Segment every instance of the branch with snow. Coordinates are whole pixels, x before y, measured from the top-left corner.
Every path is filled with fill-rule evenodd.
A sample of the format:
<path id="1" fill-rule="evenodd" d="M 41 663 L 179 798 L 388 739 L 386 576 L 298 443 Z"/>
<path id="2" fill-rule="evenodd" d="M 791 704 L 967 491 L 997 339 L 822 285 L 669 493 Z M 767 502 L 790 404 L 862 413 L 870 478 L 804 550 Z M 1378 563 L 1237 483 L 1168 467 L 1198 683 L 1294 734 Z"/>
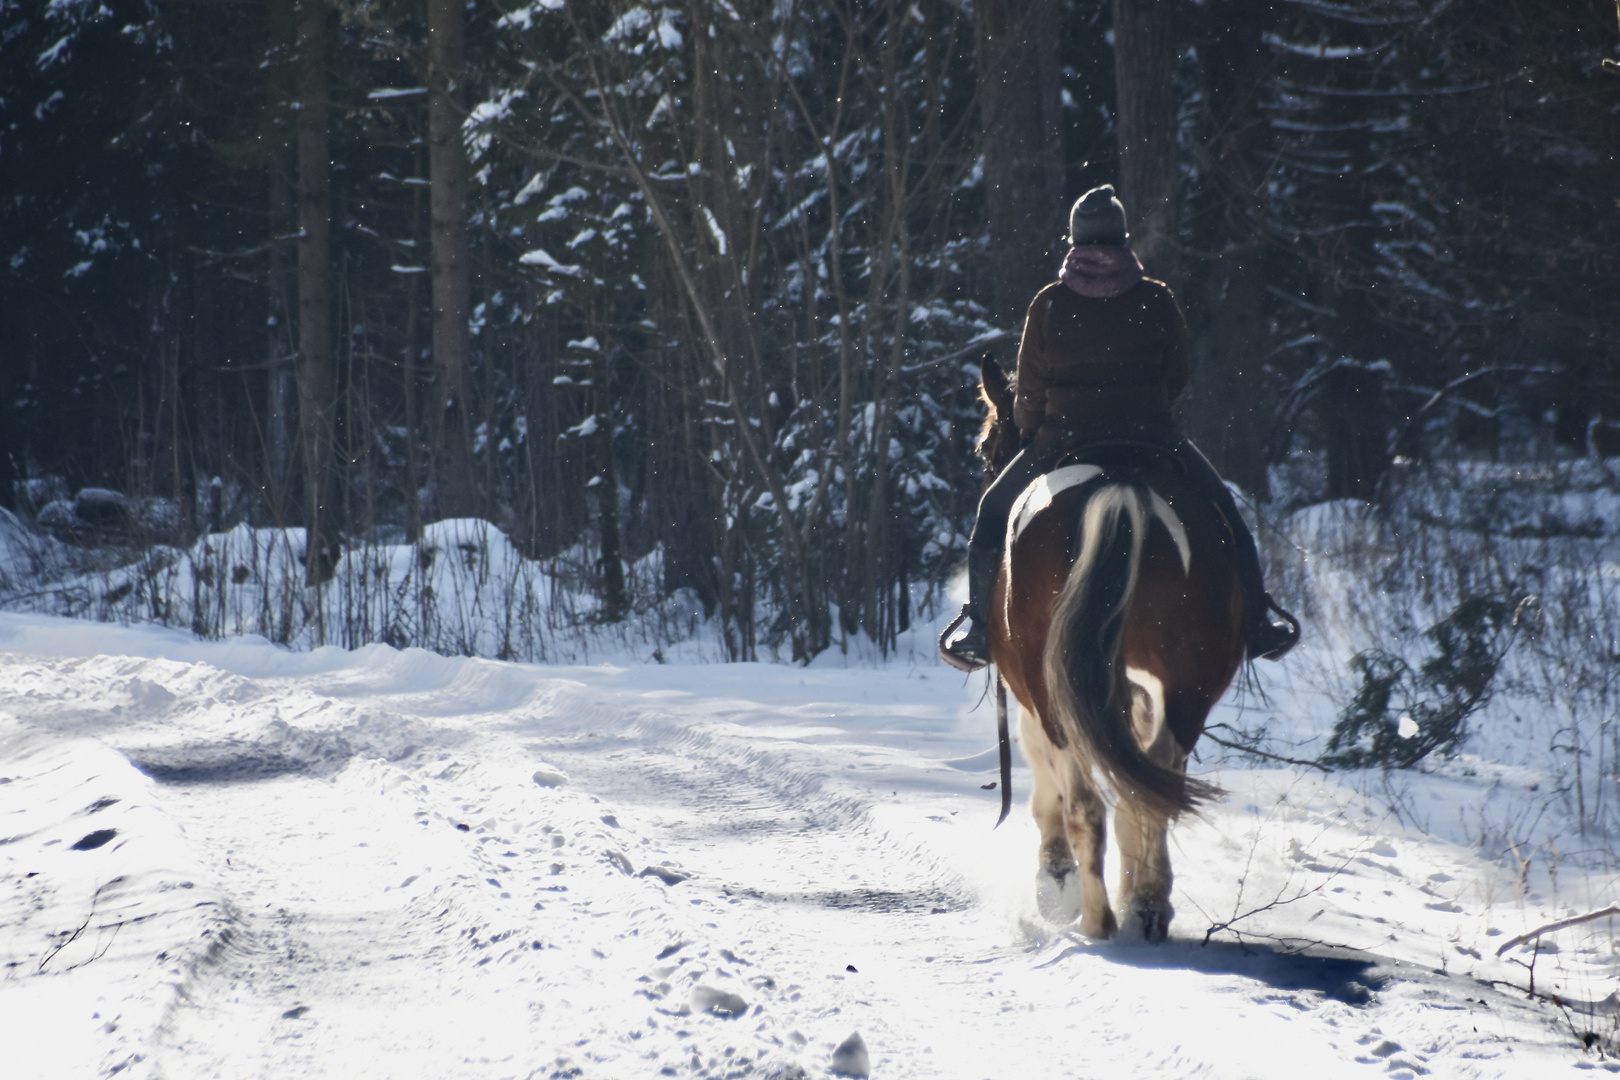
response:
<path id="1" fill-rule="evenodd" d="M 1509 940 L 1497 950 L 1496 955 L 1501 958 L 1508 950 L 1549 933 L 1606 917 L 1620 916 L 1620 904 L 1614 904 L 1606 908 L 1571 917 L 1541 926 Z"/>

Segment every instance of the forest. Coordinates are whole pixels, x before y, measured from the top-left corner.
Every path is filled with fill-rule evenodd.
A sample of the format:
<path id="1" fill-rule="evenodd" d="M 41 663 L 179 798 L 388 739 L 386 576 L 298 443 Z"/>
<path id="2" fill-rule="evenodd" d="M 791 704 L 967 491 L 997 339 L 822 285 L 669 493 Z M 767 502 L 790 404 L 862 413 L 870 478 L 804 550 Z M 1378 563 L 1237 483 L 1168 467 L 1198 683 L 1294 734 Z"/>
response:
<path id="1" fill-rule="evenodd" d="M 1186 306 L 1197 361 L 1181 420 L 1212 462 L 1262 508 L 1293 509 L 1341 499 L 1377 507 L 1425 462 L 1561 462 L 1620 453 L 1620 79 L 1603 68 L 1620 34 L 1607 0 L 678 0 L 0 0 L 0 507 L 65 545 L 122 555 L 183 548 L 243 526 L 298 536 L 289 605 L 330 586 L 354 552 L 420 540 L 440 523 L 476 519 L 499 531 L 517 558 L 584 598 L 576 617 L 607 625 L 675 598 L 718 627 L 727 658 L 811 657 L 855 636 L 887 648 L 959 567 L 979 488 L 977 370 L 987 354 L 1011 371 L 1026 304 L 1061 264 L 1069 203 L 1094 184 L 1117 184 L 1138 255 Z M 429 644 L 413 631 L 378 623 L 342 640 Z"/>

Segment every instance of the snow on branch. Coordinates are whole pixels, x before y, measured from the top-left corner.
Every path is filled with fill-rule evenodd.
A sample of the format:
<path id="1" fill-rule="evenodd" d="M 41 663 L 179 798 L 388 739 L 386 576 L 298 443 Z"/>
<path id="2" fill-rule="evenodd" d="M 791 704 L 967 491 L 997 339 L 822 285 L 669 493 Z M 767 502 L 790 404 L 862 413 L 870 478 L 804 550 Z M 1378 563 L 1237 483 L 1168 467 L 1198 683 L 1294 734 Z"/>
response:
<path id="1" fill-rule="evenodd" d="M 1620 904 L 1614 904 L 1606 908 L 1571 917 L 1541 926 L 1507 941 L 1497 950 L 1496 955 L 1500 958 L 1510 949 L 1543 935 L 1602 918 L 1620 915 Z"/>
<path id="2" fill-rule="evenodd" d="M 1266 44 L 1291 54 L 1324 59 L 1344 59 L 1372 55 L 1384 49 L 1388 42 L 1373 46 L 1350 46 L 1332 45 L 1324 43 L 1310 44 L 1291 42 L 1285 40 L 1275 33 L 1267 32 L 1262 35 L 1262 41 Z"/>

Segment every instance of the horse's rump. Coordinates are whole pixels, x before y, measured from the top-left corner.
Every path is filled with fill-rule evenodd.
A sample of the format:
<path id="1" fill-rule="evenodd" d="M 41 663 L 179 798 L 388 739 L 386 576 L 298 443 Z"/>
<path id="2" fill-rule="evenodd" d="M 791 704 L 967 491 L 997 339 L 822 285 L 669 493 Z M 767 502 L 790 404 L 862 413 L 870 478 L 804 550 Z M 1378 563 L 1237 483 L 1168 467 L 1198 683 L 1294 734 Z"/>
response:
<path id="1" fill-rule="evenodd" d="M 1172 818 L 1217 793 L 1211 785 L 1187 778 L 1179 764 L 1199 735 L 1209 707 L 1225 688 L 1241 657 L 1229 640 L 1242 605 L 1230 564 L 1229 536 L 1218 515 L 1181 476 L 1167 472 L 1069 465 L 1039 479 L 1021 496 L 1011 515 L 997 622 L 1004 621 L 1009 642 L 1025 661 L 1009 680 L 1025 705 L 1032 708 L 1055 747 L 1071 746 L 1121 794 L 1158 813 Z M 1157 684 L 1159 720 L 1180 747 L 1163 763 L 1143 749 L 1153 733 L 1133 731 L 1133 691 L 1127 669 Z"/>

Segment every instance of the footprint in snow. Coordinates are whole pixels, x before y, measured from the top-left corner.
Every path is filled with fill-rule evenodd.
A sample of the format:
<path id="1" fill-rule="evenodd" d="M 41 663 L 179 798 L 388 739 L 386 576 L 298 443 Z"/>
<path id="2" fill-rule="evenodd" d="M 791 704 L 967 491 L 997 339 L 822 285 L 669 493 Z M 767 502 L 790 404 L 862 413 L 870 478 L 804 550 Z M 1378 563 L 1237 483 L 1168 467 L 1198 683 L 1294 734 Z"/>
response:
<path id="1" fill-rule="evenodd" d="M 692 1012 L 705 1012 L 724 1018 L 736 1018 L 746 1013 L 749 1004 L 740 995 L 702 984 L 693 987 L 689 999 Z"/>
<path id="2" fill-rule="evenodd" d="M 72 845 L 70 850 L 81 851 L 92 850 L 103 846 L 117 836 L 117 829 L 104 829 L 94 831 L 86 835 Z"/>
<path id="3" fill-rule="evenodd" d="M 673 886 L 690 879 L 691 874 L 666 865 L 648 865 L 637 874 L 638 877 L 656 877 L 668 886 Z"/>

